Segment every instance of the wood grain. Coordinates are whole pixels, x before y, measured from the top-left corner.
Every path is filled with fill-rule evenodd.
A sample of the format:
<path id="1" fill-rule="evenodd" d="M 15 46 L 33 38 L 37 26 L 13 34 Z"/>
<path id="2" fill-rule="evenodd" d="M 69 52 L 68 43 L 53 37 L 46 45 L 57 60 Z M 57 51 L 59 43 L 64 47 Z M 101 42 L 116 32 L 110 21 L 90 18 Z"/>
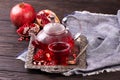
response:
<path id="1" fill-rule="evenodd" d="M 36 11 L 37 12 L 43 9 L 50 9 L 56 13 L 61 20 L 65 15 L 69 14 L 74 11 L 78 10 L 79 11 L 87 10 L 91 12 L 105 13 L 110 14 L 116 14 L 118 9 L 120 9 L 120 1 L 118 0 L 56 0 L 58 1 L 50 0 L 11 0 L 13 1 L 9 0 L 1 0 L 0 3 L 1 4 L 3 5 L 0 5 L 0 16 L 1 14 L 0 20 L 10 20 L 9 15 L 11 8 L 16 5 L 16 4 L 22 2 L 22 1 L 32 4 Z"/>
<path id="2" fill-rule="evenodd" d="M 20 42 L 17 40 L 19 36 L 16 34 L 16 30 L 15 26 L 11 23 L 9 15 L 10 13 L 10 11 L 14 5 L 23 1 L 33 5 L 36 11 L 37 12 L 44 9 L 50 9 L 56 13 L 60 19 L 61 21 L 63 17 L 77 10 L 78 11 L 88 10 L 88 11 L 92 12 L 110 14 L 117 14 L 117 10 L 120 9 L 120 0 L 0 0 L 0 80 L 119 80 L 120 78 L 120 72 L 107 73 L 105 72 L 98 75 L 90 76 L 83 77 L 82 75 L 76 75 L 68 77 L 63 76 L 60 74 L 51 74 L 43 72 L 36 70 L 26 70 L 24 67 L 24 62 L 20 61 L 21 60 L 16 60 L 16 56 L 28 46 L 28 42 L 25 41 L 21 42 Z"/>
<path id="3" fill-rule="evenodd" d="M 17 56 L 19 52 L 23 51 L 26 47 L 27 49 L 28 43 L 29 42 L 22 41 L 24 42 L 19 42 L 18 40 L 19 36 L 17 35 L 15 25 L 14 27 L 10 21 L 0 21 L 0 55 L 3 56 Z"/>

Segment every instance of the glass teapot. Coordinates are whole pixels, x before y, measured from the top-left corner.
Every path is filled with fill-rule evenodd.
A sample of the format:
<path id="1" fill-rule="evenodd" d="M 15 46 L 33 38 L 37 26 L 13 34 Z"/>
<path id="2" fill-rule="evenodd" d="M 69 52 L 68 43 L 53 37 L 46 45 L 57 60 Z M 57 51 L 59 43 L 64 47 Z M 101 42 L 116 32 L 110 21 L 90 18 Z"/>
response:
<path id="1" fill-rule="evenodd" d="M 74 40 L 70 32 L 68 31 L 70 30 L 68 30 L 64 27 L 65 26 L 59 23 L 49 23 L 45 25 L 43 29 L 44 30 L 42 30 L 36 35 L 31 35 L 32 39 L 32 44 L 37 48 L 45 50 L 48 49 L 48 45 L 51 43 L 56 42 L 65 42 L 69 44 L 71 49 L 74 47 Z"/>

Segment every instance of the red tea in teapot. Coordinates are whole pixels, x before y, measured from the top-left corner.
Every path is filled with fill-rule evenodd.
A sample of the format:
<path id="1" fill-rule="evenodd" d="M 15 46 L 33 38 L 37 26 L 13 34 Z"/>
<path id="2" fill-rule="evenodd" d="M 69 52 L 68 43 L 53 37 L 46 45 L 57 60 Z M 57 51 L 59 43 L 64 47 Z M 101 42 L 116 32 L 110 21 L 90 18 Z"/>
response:
<path id="1" fill-rule="evenodd" d="M 58 42 L 57 44 L 55 45 L 57 46 L 51 46 L 52 49 L 62 50 L 67 49 L 65 48 L 69 46 L 66 46 L 69 45 L 70 50 L 73 49 L 74 45 L 74 40 L 70 32 L 68 31 L 70 30 L 65 29 L 65 28 L 62 24 L 58 23 L 49 23 L 46 25 L 45 26 L 42 31 L 40 31 L 36 37 L 32 42 L 32 43 L 35 47 L 36 48 L 41 49 L 45 51 L 46 51 L 50 50 L 48 49 L 48 45 L 53 44 L 51 43 Z M 65 54 L 67 52 L 68 53 L 67 51 L 62 54 Z M 66 43 L 68 45 L 63 44 L 63 43 Z M 63 42 L 61 43 L 59 43 L 59 42 Z M 59 62 L 58 62 L 58 63 L 62 64 Z M 62 56 L 64 55 L 59 55 Z M 64 60 L 66 61 L 65 58 Z"/>
<path id="2" fill-rule="evenodd" d="M 43 29 L 44 30 L 41 30 L 33 41 L 32 43 L 33 43 L 35 47 L 40 48 L 47 48 L 48 45 L 54 42 L 65 42 L 69 44 L 70 44 L 71 49 L 74 45 L 74 40 L 70 32 L 68 31 L 70 30 L 65 29 L 65 28 L 62 24 L 58 23 L 49 23 L 46 25 L 45 26 Z"/>

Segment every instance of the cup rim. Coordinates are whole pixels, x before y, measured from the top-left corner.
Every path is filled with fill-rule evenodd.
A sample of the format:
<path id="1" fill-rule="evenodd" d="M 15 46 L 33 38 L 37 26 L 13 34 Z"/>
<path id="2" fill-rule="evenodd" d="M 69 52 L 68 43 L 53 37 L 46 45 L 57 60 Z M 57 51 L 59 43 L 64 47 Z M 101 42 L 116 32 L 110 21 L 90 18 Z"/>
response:
<path id="1" fill-rule="evenodd" d="M 50 44 L 49 43 L 48 48 L 49 50 L 55 52 L 62 52 L 66 51 L 70 49 L 70 44 L 69 44 L 66 42 L 54 42 Z M 66 48 L 61 50 L 57 50 L 51 49 L 51 47 L 49 46 L 54 45 L 58 43 L 63 43 L 68 47 Z"/>

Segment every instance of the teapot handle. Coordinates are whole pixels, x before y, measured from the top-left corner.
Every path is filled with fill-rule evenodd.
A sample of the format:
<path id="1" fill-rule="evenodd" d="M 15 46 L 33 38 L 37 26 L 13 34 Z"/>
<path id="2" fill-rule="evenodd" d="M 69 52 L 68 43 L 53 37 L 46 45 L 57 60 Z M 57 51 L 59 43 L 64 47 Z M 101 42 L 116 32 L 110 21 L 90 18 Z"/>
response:
<path id="1" fill-rule="evenodd" d="M 74 37 L 74 41 L 76 41 L 81 34 L 79 31 L 78 33 L 77 33 L 72 37 Z M 67 29 L 65 30 L 69 32 L 69 28 L 65 28 Z"/>
<path id="2" fill-rule="evenodd" d="M 82 30 L 82 28 L 80 23 L 81 21 L 76 17 L 72 15 L 69 15 L 63 18 L 62 23 L 66 27 L 67 30 L 71 30 L 71 32 L 75 39 L 77 36 L 81 35 L 81 30 Z M 71 18 L 74 19 L 77 22 L 78 26 L 77 26 L 78 28 L 75 28 L 74 26 L 73 27 L 72 26 L 70 27 L 69 24 L 67 23 L 68 19 L 71 19 Z M 76 30 L 76 31 L 73 31 L 73 30 Z M 72 29 L 74 29 L 72 30 Z M 77 29 L 77 30 L 76 30 Z"/>
<path id="3" fill-rule="evenodd" d="M 66 27 L 67 26 L 66 21 L 67 23 L 68 18 L 74 18 L 79 24 L 80 26 L 80 20 L 74 16 L 73 15 L 69 15 L 65 17 L 62 19 L 62 24 Z"/>

